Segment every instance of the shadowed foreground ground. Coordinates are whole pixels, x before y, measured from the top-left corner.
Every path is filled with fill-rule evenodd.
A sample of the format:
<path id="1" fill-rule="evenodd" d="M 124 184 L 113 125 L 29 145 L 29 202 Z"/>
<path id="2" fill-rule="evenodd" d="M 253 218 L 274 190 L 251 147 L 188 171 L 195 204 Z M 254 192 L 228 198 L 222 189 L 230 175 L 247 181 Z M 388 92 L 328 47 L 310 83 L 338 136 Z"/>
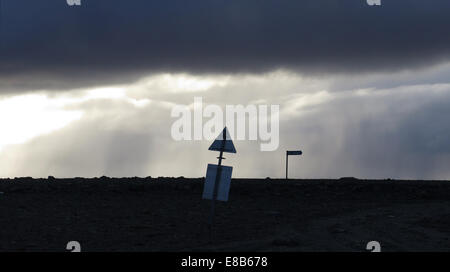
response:
<path id="1" fill-rule="evenodd" d="M 248 180 L 233 180 L 229 202 L 217 204 L 216 231 L 216 242 L 211 245 L 208 240 L 208 218 L 210 210 L 210 202 L 201 198 L 203 179 L 166 178 L 150 179 L 116 179 L 102 178 L 96 179 L 36 180 L 26 179 L 0 180 L 0 251 L 64 251 L 68 241 L 80 241 L 83 251 L 293 251 L 365 251 L 366 243 L 373 240 L 380 241 L 383 251 L 450 251 L 450 182 L 445 181 L 341 180 Z"/>

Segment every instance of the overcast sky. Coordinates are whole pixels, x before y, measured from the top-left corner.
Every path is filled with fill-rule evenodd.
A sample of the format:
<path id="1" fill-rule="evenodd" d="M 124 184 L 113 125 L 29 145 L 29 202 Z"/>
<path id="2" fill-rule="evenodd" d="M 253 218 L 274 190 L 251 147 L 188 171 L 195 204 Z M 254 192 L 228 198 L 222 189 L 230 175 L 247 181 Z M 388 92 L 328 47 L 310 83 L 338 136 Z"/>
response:
<path id="1" fill-rule="evenodd" d="M 305 155 L 291 158 L 291 178 L 338 178 L 342 176 L 354 176 L 362 178 L 450 179 L 450 0 L 382 0 L 382 6 L 368 6 L 365 0 L 271 0 L 267 1 L 243 0 L 150 1 L 146 0 L 82 0 L 81 7 L 69 7 L 64 0 L 1 0 L 0 38 L 0 177 L 28 176 L 43 177 L 50 175 L 61 177 L 86 176 L 205 176 L 206 163 L 215 163 L 217 154 L 207 150 L 210 141 L 174 141 L 171 136 L 173 106 L 178 104 L 191 105 L 196 97 L 202 97 L 205 104 L 230 105 L 280 105 L 280 147 L 274 152 L 261 152 L 259 141 L 234 141 L 238 153 L 226 155 L 226 164 L 234 166 L 234 177 L 283 177 L 286 149 L 302 149 Z"/>

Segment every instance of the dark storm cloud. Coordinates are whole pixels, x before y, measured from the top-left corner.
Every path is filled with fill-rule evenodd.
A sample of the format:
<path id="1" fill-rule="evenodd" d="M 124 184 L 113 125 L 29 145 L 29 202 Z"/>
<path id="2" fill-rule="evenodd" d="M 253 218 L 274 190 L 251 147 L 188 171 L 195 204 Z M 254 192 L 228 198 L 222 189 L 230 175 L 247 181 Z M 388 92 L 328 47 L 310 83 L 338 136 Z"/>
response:
<path id="1" fill-rule="evenodd" d="M 300 1 L 276 0 L 262 1 L 258 0 L 201 0 L 191 1 L 171 0 L 159 1 L 137 0 L 82 0 L 82 7 L 68 7 L 65 0 L 2 0 L 2 11 L 0 41 L 0 92 L 9 92 L 14 90 L 71 88 L 104 83 L 112 84 L 133 80 L 149 72 L 233 73 L 242 72 L 262 72 L 279 68 L 293 69 L 308 73 L 373 71 L 411 68 L 447 60 L 450 52 L 450 2 L 446 0 L 408 0 L 382 1 L 382 7 L 369 7 L 364 0 L 304 0 Z"/>

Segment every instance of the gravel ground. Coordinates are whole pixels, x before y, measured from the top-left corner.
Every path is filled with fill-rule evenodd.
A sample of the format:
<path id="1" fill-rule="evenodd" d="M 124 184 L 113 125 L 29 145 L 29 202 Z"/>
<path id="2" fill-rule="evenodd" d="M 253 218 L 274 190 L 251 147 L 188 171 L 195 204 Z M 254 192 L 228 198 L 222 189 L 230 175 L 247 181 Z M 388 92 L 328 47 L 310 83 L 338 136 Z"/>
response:
<path id="1" fill-rule="evenodd" d="M 203 179 L 167 178 L 138 178 L 112 179 L 104 177 L 91 179 L 41 179 L 21 178 L 0 180 L 0 251 L 66 251 L 66 244 L 70 241 L 79 241 L 83 251 L 365 251 L 368 241 L 379 241 L 382 251 L 450 251 L 450 181 L 438 181 L 357 180 L 351 178 L 336 180 L 313 180 L 233 179 L 228 203 L 218 202 L 216 206 L 216 223 L 214 241 L 210 241 L 208 223 L 211 201 L 201 199 Z"/>

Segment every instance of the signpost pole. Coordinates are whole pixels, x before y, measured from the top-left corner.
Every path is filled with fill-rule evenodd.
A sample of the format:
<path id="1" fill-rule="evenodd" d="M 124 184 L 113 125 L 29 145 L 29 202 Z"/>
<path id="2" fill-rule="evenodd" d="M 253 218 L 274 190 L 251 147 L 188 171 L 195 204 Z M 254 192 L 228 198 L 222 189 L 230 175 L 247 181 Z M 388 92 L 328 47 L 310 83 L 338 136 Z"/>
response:
<path id="1" fill-rule="evenodd" d="M 286 182 L 288 179 L 288 160 L 290 155 L 294 155 L 298 156 L 303 154 L 304 153 L 300 150 L 295 150 L 293 151 L 286 151 Z"/>
<path id="2" fill-rule="evenodd" d="M 288 155 L 288 151 L 286 151 L 286 180 L 288 180 L 288 160 L 289 156 Z"/>
<path id="3" fill-rule="evenodd" d="M 218 166 L 214 184 L 213 188 L 213 195 L 211 207 L 210 222 L 210 242 L 212 243 L 214 240 L 214 234 L 215 204 L 217 197 L 218 190 L 220 178 L 221 177 L 222 167 L 221 167 L 223 156 L 223 152 L 225 148 L 226 132 L 224 129 L 223 134 L 223 139 L 219 157 L 218 158 Z"/>
<path id="4" fill-rule="evenodd" d="M 230 186 L 232 171 L 232 167 L 226 166 L 222 166 L 222 160 L 224 160 L 223 153 L 236 153 L 236 150 L 226 127 L 225 127 L 216 139 L 208 149 L 211 151 L 219 151 L 218 164 L 216 165 L 208 164 L 207 173 L 205 178 L 205 182 L 203 194 L 203 198 L 211 200 L 211 208 L 209 220 L 210 244 L 214 242 L 215 230 L 215 210 L 216 200 L 224 201 L 228 201 L 229 186 Z"/>

